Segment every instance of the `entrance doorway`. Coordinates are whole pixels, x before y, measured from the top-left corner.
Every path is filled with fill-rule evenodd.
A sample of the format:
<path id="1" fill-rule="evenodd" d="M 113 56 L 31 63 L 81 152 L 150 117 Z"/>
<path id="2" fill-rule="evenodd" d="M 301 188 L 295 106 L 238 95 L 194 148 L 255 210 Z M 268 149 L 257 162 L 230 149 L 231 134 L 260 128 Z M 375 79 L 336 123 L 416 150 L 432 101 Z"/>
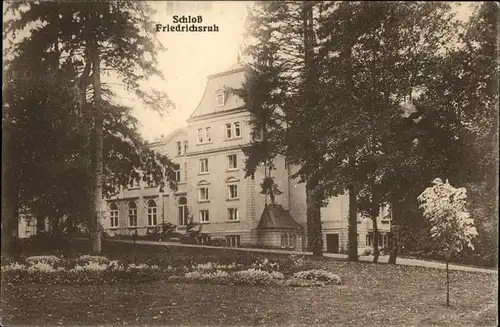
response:
<path id="1" fill-rule="evenodd" d="M 339 234 L 326 234 L 327 252 L 328 253 L 339 253 Z"/>

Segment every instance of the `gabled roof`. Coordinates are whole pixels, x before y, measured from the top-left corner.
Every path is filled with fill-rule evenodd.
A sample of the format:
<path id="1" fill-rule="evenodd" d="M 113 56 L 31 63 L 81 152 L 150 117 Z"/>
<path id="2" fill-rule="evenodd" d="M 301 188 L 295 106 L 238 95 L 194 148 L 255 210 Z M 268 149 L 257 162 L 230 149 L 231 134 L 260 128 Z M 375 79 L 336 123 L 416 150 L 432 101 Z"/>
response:
<path id="1" fill-rule="evenodd" d="M 237 89 L 241 87 L 244 81 L 245 70 L 239 63 L 229 67 L 224 71 L 220 73 L 209 75 L 208 78 L 204 93 L 197 107 L 191 115 L 190 118 L 194 118 L 199 116 L 203 116 L 224 111 L 242 108 L 244 104 L 243 100 L 230 92 L 225 92 L 225 100 L 223 106 L 217 106 L 216 101 L 216 92 L 226 89 Z"/>
<path id="2" fill-rule="evenodd" d="M 284 209 L 282 205 L 275 205 L 267 205 L 264 210 L 261 217 L 258 227 L 259 230 L 282 229 L 293 230 L 302 230 L 302 228 L 293 218 L 288 211 Z"/>

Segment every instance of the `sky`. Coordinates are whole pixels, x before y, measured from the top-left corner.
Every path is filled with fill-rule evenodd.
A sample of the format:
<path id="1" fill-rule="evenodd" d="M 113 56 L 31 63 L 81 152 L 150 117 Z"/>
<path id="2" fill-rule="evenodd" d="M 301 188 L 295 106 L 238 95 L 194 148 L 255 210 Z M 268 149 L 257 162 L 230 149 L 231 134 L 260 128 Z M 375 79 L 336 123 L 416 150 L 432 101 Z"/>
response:
<path id="1" fill-rule="evenodd" d="M 163 72 L 165 80 L 161 81 L 155 80 L 148 83 L 151 87 L 166 92 L 170 98 L 176 105 L 175 109 L 171 109 L 162 117 L 157 113 L 144 108 L 140 101 L 124 90 L 115 89 L 117 96 L 116 101 L 133 108 L 133 115 L 140 121 L 139 130 L 144 139 L 151 141 L 163 135 L 167 136 L 178 128 L 186 125 L 186 121 L 195 109 L 203 94 L 208 75 L 222 71 L 237 62 L 238 55 L 241 51 L 244 38 L 247 9 L 253 3 L 249 1 L 151 1 L 149 4 L 157 11 L 151 18 L 153 24 L 172 24 L 174 15 L 186 15 L 196 16 L 201 15 L 203 19 L 202 25 L 218 24 L 219 32 L 157 32 L 156 36 L 166 49 L 158 54 L 159 70 Z M 463 3 L 459 5 L 454 5 L 460 19 L 467 19 L 471 14 L 470 3 Z M 4 40 L 4 48 L 8 41 Z"/>
<path id="2" fill-rule="evenodd" d="M 165 75 L 164 85 L 160 85 L 156 82 L 152 86 L 166 92 L 170 98 L 176 104 L 176 108 L 168 112 L 163 118 L 158 114 L 135 104 L 129 103 L 134 109 L 133 113 L 140 121 L 139 131 L 146 140 L 152 140 L 163 135 L 167 136 L 181 126 L 186 124 L 186 120 L 195 109 L 202 97 L 205 87 L 208 75 L 219 72 L 236 63 L 244 37 L 246 13 L 246 9 L 251 3 L 244 1 L 214 1 L 204 5 L 200 2 L 175 1 L 176 9 L 167 10 L 167 1 L 151 2 L 152 7 L 158 11 L 151 21 L 164 25 L 173 23 L 173 15 L 186 15 L 196 16 L 201 15 L 203 19 L 202 25 L 218 24 L 220 32 L 159 32 L 155 35 L 167 50 L 158 54 L 159 68 Z"/>

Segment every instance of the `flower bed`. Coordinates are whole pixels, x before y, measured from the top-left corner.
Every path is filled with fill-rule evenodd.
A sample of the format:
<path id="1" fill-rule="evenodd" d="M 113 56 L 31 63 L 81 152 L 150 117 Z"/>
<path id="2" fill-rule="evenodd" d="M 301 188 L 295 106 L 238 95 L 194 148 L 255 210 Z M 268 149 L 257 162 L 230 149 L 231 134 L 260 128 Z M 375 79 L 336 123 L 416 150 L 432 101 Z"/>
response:
<path id="1" fill-rule="evenodd" d="M 324 270 L 303 270 L 306 265 L 302 257 L 291 256 L 285 261 L 271 261 L 267 259 L 260 259 L 246 265 L 233 263 L 223 264 L 216 262 L 196 263 L 192 262 L 174 267 L 170 265 L 164 269 L 160 269 L 157 265 L 137 264 L 116 260 L 111 261 L 105 257 L 84 255 L 76 259 L 67 260 L 51 256 L 28 257 L 24 263 L 12 263 L 2 267 L 2 281 L 15 284 L 28 283 L 55 284 L 81 284 L 110 283 L 122 281 L 129 282 L 137 282 L 154 280 L 165 278 L 169 281 L 184 282 L 199 282 L 229 285 L 240 285 L 263 286 L 276 285 L 302 287 L 317 286 L 324 286 L 328 284 L 340 284 L 340 276 Z"/>
<path id="2" fill-rule="evenodd" d="M 306 266 L 303 257 L 291 256 L 286 261 L 280 262 L 274 262 L 267 259 L 260 259 L 245 267 L 244 265 L 234 263 L 227 265 L 209 262 L 204 264 L 193 264 L 189 266 L 185 266 L 183 270 L 176 269 L 179 273 L 169 277 L 169 281 L 182 282 L 200 282 L 229 285 L 241 285 L 264 286 L 275 285 L 301 287 L 320 286 L 324 286 L 330 284 L 340 284 L 340 276 L 324 270 L 299 270 Z"/>
<path id="3" fill-rule="evenodd" d="M 109 261 L 106 257 L 83 256 L 75 260 L 65 260 L 52 256 L 44 256 L 42 257 L 30 257 L 26 259 L 26 263 L 23 264 L 14 262 L 2 267 L 2 281 L 15 284 L 29 283 L 52 284 L 83 284 L 108 283 L 121 281 L 134 282 L 139 282 L 160 279 L 162 271 L 158 266 L 141 264 L 143 265 L 127 264 L 117 261 Z"/>

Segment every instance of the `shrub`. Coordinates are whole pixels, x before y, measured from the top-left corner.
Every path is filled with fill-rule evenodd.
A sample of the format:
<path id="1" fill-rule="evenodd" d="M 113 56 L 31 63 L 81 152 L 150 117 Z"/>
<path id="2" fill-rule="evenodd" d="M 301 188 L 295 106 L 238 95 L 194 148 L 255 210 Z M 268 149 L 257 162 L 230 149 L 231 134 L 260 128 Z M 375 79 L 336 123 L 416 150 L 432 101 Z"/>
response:
<path id="1" fill-rule="evenodd" d="M 364 255 L 367 256 L 371 255 L 372 253 L 372 249 L 370 248 L 365 248 L 364 251 Z"/>
<path id="2" fill-rule="evenodd" d="M 287 274 L 292 274 L 298 271 L 304 270 L 306 266 L 306 262 L 304 258 L 304 256 L 296 255 L 289 255 L 286 260 L 281 261 L 279 265 L 279 269 L 282 273 Z"/>
<path id="3" fill-rule="evenodd" d="M 313 270 L 301 271 L 294 274 L 293 273 L 293 278 L 295 278 L 305 280 L 310 280 L 320 282 L 325 282 L 329 284 L 340 284 L 341 282 L 340 276 L 331 272 L 321 269 L 317 270 Z"/>
<path id="4" fill-rule="evenodd" d="M 277 280 L 282 280 L 284 277 L 282 273 L 278 272 L 271 272 L 250 268 L 251 269 L 234 272 L 232 275 L 233 279 L 233 283 L 236 285 L 269 285 L 273 284 Z"/>

